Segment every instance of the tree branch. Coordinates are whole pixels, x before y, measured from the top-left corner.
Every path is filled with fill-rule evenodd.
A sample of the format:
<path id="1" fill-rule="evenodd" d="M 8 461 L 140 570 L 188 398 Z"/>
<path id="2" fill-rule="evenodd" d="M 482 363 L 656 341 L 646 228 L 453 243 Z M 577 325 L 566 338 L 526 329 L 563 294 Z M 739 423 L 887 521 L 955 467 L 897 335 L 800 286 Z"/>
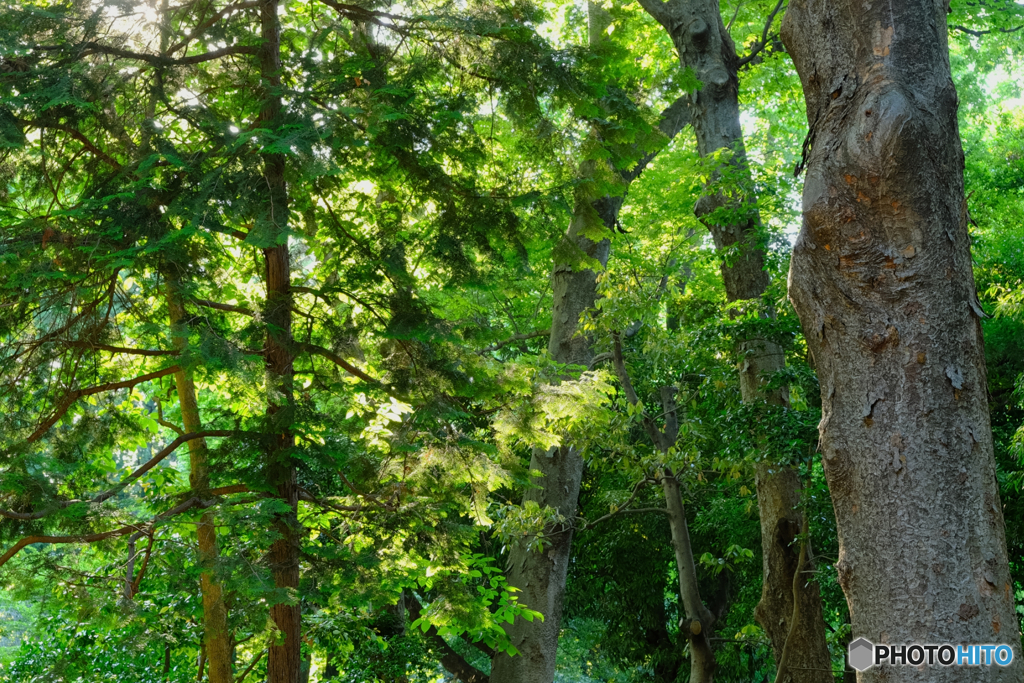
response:
<path id="1" fill-rule="evenodd" d="M 206 21 L 200 24 L 191 30 L 187 38 L 172 46 L 166 50 L 166 54 L 173 54 L 186 46 L 190 41 L 194 40 L 205 31 L 217 23 L 225 16 L 230 13 L 235 11 L 254 8 L 258 6 L 258 2 L 254 1 L 248 1 L 228 5 L 221 10 L 217 12 Z"/>
<path id="2" fill-rule="evenodd" d="M 327 349 L 314 344 L 306 343 L 302 343 L 298 345 L 300 350 L 327 358 L 350 374 L 366 382 L 377 385 L 381 384 L 379 380 L 375 379 L 331 351 Z"/>
<path id="3" fill-rule="evenodd" d="M 0 510 L 0 516 L 12 519 L 25 520 L 33 520 L 40 519 L 58 510 L 63 509 L 75 504 L 86 502 L 93 504 L 99 504 L 109 499 L 142 476 L 175 451 L 181 445 L 189 441 L 200 438 L 233 436 L 237 432 L 225 430 L 209 430 L 181 435 L 162 449 L 148 461 L 134 471 L 114 487 L 98 495 L 87 501 L 79 500 L 64 501 L 57 505 L 44 510 L 30 513 L 22 513 L 6 510 Z"/>
<path id="4" fill-rule="evenodd" d="M 48 128 L 54 130 L 58 130 L 68 134 L 82 145 L 95 156 L 117 170 L 121 169 L 121 164 L 99 148 L 82 133 L 78 130 L 70 126 L 57 123 L 48 123 L 37 120 L 26 120 L 23 124 L 40 128 Z"/>
<path id="5" fill-rule="evenodd" d="M 737 70 L 751 62 L 766 46 L 768 42 L 768 34 L 776 16 L 783 6 L 785 0 L 778 0 L 777 4 L 768 17 L 764 26 L 760 40 L 752 45 L 749 54 L 742 58 L 737 65 Z"/>
<path id="6" fill-rule="evenodd" d="M 235 679 L 235 683 L 243 683 L 245 679 L 252 670 L 267 652 L 269 650 L 265 649 L 258 654 L 244 671 Z"/>
<path id="7" fill-rule="evenodd" d="M 956 30 L 976 37 L 981 37 L 996 32 L 1010 34 L 1024 29 L 1024 25 L 1019 26 L 1012 28 L 996 28 L 984 30 L 973 30 L 960 25 L 955 25 L 948 27 L 952 30 Z"/>
<path id="8" fill-rule="evenodd" d="M 247 308 L 233 305 L 225 304 L 208 300 L 198 299 L 193 299 L 193 302 L 200 306 L 213 309 L 236 313 L 252 317 L 256 314 L 251 310 Z"/>
<path id="9" fill-rule="evenodd" d="M 671 29 L 671 11 L 669 5 L 661 0 L 637 0 L 644 10 L 663 26 L 668 29 Z"/>
<path id="10" fill-rule="evenodd" d="M 684 93 L 662 111 L 657 128 L 671 141 L 677 134 L 691 122 L 691 113 L 688 105 L 689 93 Z M 626 182 L 630 183 L 640 176 L 645 169 L 661 150 L 659 149 L 646 154 L 638 160 L 635 166 L 627 171 L 620 171 L 621 175 Z"/>
<path id="11" fill-rule="evenodd" d="M 425 633 L 435 648 L 441 652 L 440 662 L 444 668 L 462 683 L 489 683 L 489 676 L 473 666 L 452 648 L 439 634 L 435 626 L 431 625 Z M 408 609 L 414 620 L 422 619 L 422 605 L 410 591 L 407 595 L 410 599 Z"/>
<path id="12" fill-rule="evenodd" d="M 206 508 L 217 504 L 216 500 L 202 500 L 198 497 L 193 497 L 157 516 L 147 525 L 134 524 L 125 526 L 106 532 L 69 536 L 58 536 L 36 535 L 27 536 L 21 539 L 0 557 L 0 568 L 26 546 L 38 543 L 60 544 L 81 543 L 91 543 L 140 531 L 142 527 L 148 526 L 150 531 L 158 523 L 182 513 L 195 507 Z"/>
<path id="13" fill-rule="evenodd" d="M 179 352 L 175 350 L 160 350 L 140 349 L 124 347 L 120 347 L 94 343 L 86 341 L 75 341 L 64 342 L 64 345 L 71 347 L 92 349 L 114 353 L 138 355 L 154 357 L 161 356 L 170 356 L 179 355 Z"/>
<path id="14" fill-rule="evenodd" d="M 550 335 L 550 330 L 543 330 L 526 333 L 516 334 L 509 338 L 492 344 L 478 351 L 478 355 L 498 350 L 508 345 L 516 342 Z"/>
<path id="15" fill-rule="evenodd" d="M 28 437 L 27 442 L 32 443 L 39 440 L 71 407 L 79 398 L 108 391 L 112 391 L 124 388 L 131 388 L 143 382 L 173 374 L 179 370 L 179 366 L 170 366 L 170 367 L 131 379 L 118 382 L 114 382 L 76 390 L 69 393 L 50 416 Z"/>
<path id="16" fill-rule="evenodd" d="M 205 53 L 179 58 L 173 58 L 145 53 L 139 53 L 90 41 L 80 46 L 84 49 L 82 56 L 88 56 L 92 54 L 106 54 L 118 57 L 142 61 L 160 67 L 165 67 L 183 65 L 192 65 L 214 60 L 223 57 L 237 54 L 254 55 L 258 54 L 259 47 L 247 45 L 233 45 Z"/>

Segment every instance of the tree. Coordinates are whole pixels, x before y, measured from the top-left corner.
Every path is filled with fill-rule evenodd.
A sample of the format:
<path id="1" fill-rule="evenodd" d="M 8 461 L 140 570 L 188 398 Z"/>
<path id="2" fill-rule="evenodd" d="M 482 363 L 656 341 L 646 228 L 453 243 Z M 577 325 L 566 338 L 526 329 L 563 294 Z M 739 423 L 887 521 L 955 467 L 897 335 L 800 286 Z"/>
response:
<path id="1" fill-rule="evenodd" d="M 806 1 L 789 5 L 781 33 L 802 80 L 810 130 L 803 204 L 804 222 L 791 259 L 790 292 L 820 377 L 822 402 L 821 446 L 840 537 L 839 579 L 850 607 L 854 635 L 877 642 L 1008 643 L 1016 652 L 1013 665 L 988 671 L 990 681 L 1020 679 L 1019 632 L 1006 553 L 1003 516 L 996 486 L 980 320 L 983 315 L 973 281 L 963 182 L 964 163 L 957 122 L 957 97 L 950 75 L 944 3 L 912 2 L 898 5 Z M 869 669 L 859 680 L 953 680 L 959 676 L 951 669 Z"/>
<path id="2" fill-rule="evenodd" d="M 770 44 L 770 30 L 782 6 L 781 0 L 769 11 L 759 38 L 741 59 L 717 3 L 698 0 L 639 0 L 644 9 L 665 28 L 672 40 L 682 67 L 693 71 L 702 84 L 689 103 L 699 155 L 710 160 L 711 176 L 694 211 L 713 236 L 716 247 L 723 252 L 721 271 L 728 299 L 758 308 L 763 317 L 774 318 L 777 312 L 759 302 L 769 287 L 764 239 L 740 123 L 739 70 L 756 59 Z M 757 469 L 758 504 L 761 518 L 764 586 L 756 617 L 771 639 L 777 662 L 788 661 L 794 682 L 829 682 L 832 661 L 826 642 L 820 595 L 815 580 L 803 580 L 806 561 L 797 537 L 807 532 L 804 518 L 799 509 L 801 482 L 783 453 L 767 453 Z M 739 368 L 739 383 L 744 402 L 788 406 L 787 390 L 765 391 L 766 378 L 784 369 L 785 356 L 779 343 L 756 328 L 738 338 L 735 353 Z"/>

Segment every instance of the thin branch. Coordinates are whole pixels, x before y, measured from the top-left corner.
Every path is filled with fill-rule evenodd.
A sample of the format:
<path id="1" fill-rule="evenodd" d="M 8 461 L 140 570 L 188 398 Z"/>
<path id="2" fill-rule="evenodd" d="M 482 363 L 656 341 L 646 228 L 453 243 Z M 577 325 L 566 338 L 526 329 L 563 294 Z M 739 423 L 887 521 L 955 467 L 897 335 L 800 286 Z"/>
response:
<path id="1" fill-rule="evenodd" d="M 753 45 L 748 55 L 741 59 L 737 65 L 737 70 L 749 63 L 768 45 L 768 34 L 776 16 L 782 8 L 785 0 L 778 0 L 777 4 L 768 17 L 764 26 L 760 40 Z"/>
<path id="2" fill-rule="evenodd" d="M 306 343 L 298 344 L 299 349 L 303 351 L 324 357 L 337 365 L 350 374 L 368 383 L 379 385 L 380 381 L 370 376 L 358 368 L 348 362 L 333 352 L 327 349 L 314 344 Z"/>
<path id="3" fill-rule="evenodd" d="M 49 417 L 28 437 L 27 442 L 32 443 L 39 440 L 71 407 L 80 398 L 108 391 L 112 391 L 124 388 L 132 388 L 141 383 L 169 375 L 179 371 L 179 366 L 170 366 L 170 367 L 128 380 L 119 381 L 71 391 L 63 400 Z"/>
<path id="4" fill-rule="evenodd" d="M 630 509 L 628 507 L 644 488 L 648 485 L 656 482 L 653 479 L 646 477 L 636 483 L 629 498 L 620 506 L 615 510 L 591 522 L 583 519 L 583 524 L 577 528 L 578 532 L 590 529 L 599 524 L 621 514 L 634 513 L 643 513 L 656 511 L 667 514 L 669 510 L 662 508 L 648 508 Z"/>
<path id="5" fill-rule="evenodd" d="M 154 542 L 155 534 L 150 533 L 148 542 L 144 558 L 137 575 L 130 585 L 129 592 L 129 599 L 133 598 L 138 593 L 141 581 L 147 569 L 151 554 Z"/>
<path id="6" fill-rule="evenodd" d="M 996 32 L 1008 34 L 1016 32 L 1024 29 L 1024 25 L 1019 26 L 1012 28 L 996 28 L 985 30 L 978 30 L 970 29 L 960 25 L 954 25 L 949 27 L 951 30 L 955 30 L 977 37 L 981 37 Z"/>
<path id="7" fill-rule="evenodd" d="M 53 130 L 58 130 L 66 133 L 80 143 L 95 156 L 117 170 L 121 169 L 121 164 L 112 157 L 98 147 L 77 129 L 64 124 L 54 123 L 48 123 L 36 120 L 28 120 L 23 123 L 28 126 L 33 126 L 40 129 L 45 128 Z"/>
<path id="8" fill-rule="evenodd" d="M 198 299 L 193 299 L 193 302 L 200 306 L 213 309 L 236 313 L 252 317 L 256 314 L 250 309 L 243 307 L 216 302 L 208 300 Z"/>
<path id="9" fill-rule="evenodd" d="M 545 337 L 550 335 L 550 330 L 542 330 L 527 333 L 517 334 L 507 339 L 497 342 L 479 350 L 477 353 L 482 354 L 498 350 L 510 344 L 520 341 L 541 337 Z"/>
<path id="10" fill-rule="evenodd" d="M 36 535 L 27 536 L 21 539 L 5 553 L 0 558 L 0 568 L 4 565 L 22 549 L 27 546 L 39 543 L 58 544 L 85 543 L 92 543 L 140 531 L 144 527 L 148 526 L 150 530 L 159 522 L 170 518 L 196 507 L 204 508 L 211 507 L 216 504 L 217 500 L 210 500 L 204 501 L 197 497 L 193 497 L 153 518 L 149 525 L 137 524 L 128 525 L 106 532 L 69 536 L 58 536 Z"/>
<path id="11" fill-rule="evenodd" d="M 269 650 L 265 649 L 258 654 L 244 671 L 235 679 L 235 683 L 242 683 L 248 675 L 267 652 Z"/>
<path id="12" fill-rule="evenodd" d="M 187 38 L 172 46 L 166 50 L 166 54 L 173 54 L 186 47 L 189 42 L 194 40 L 209 28 L 214 25 L 231 12 L 258 7 L 259 2 L 253 1 L 247 1 L 228 5 L 216 13 L 206 21 L 191 29 Z"/>
<path id="13" fill-rule="evenodd" d="M 180 352 L 175 350 L 143 349 L 120 347 L 94 343 L 86 341 L 76 341 L 61 342 L 64 345 L 70 347 L 84 348 L 110 352 L 111 353 L 137 355 L 153 357 L 164 356 L 172 356 L 179 355 Z"/>
<path id="14" fill-rule="evenodd" d="M 13 519 L 26 520 L 33 520 L 40 519 L 59 509 L 63 509 L 75 504 L 85 502 L 96 504 L 104 502 L 112 497 L 142 476 L 170 455 L 183 444 L 194 439 L 212 437 L 225 437 L 234 435 L 238 432 L 225 430 L 209 430 L 181 435 L 162 449 L 148 461 L 134 471 L 114 487 L 86 501 L 80 500 L 64 501 L 53 507 L 40 511 L 29 513 L 22 513 L 6 510 L 0 510 L 0 516 Z"/>

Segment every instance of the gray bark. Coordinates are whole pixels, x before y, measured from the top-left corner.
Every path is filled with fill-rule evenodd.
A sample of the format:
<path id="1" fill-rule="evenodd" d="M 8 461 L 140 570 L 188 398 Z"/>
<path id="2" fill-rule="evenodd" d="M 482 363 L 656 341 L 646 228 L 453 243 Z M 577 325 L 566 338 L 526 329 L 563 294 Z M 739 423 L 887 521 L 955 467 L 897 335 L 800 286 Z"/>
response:
<path id="1" fill-rule="evenodd" d="M 491 682 L 496 683 L 551 683 L 554 678 L 557 645 L 573 530 L 570 522 L 562 528 L 546 530 L 552 542 L 541 553 L 531 552 L 524 546 L 512 547 L 507 576 L 510 585 L 520 588 L 519 602 L 545 615 L 544 621 L 518 621 L 506 628 L 512 644 L 522 653 L 514 658 L 498 652 L 492 660 Z M 552 274 L 553 309 L 549 345 L 549 354 L 556 362 L 588 365 L 593 357 L 590 338 L 578 333 L 581 316 L 593 306 L 597 298 L 597 272 L 563 263 L 555 263 Z M 530 468 L 542 472 L 524 498 L 555 509 L 568 521 L 575 517 L 584 464 L 579 452 L 570 445 L 533 453 Z M 581 234 L 595 215 L 608 230 L 614 230 L 624 198 L 620 195 L 578 199 L 572 220 L 565 236 L 583 255 L 605 266 L 610 254 L 610 239 L 594 242 Z M 670 140 L 689 123 L 688 113 L 681 98 L 662 112 L 658 128 Z M 620 172 L 626 189 L 657 153 L 653 152 L 640 159 L 634 168 Z M 605 16 L 592 11 L 589 28 L 595 37 L 603 31 Z"/>
<path id="2" fill-rule="evenodd" d="M 962 670 L 937 666 L 872 668 L 858 676 L 859 681 L 1020 681 L 1024 675 L 994 462 L 980 321 L 971 263 L 963 183 L 963 155 L 957 125 L 957 98 L 950 74 L 944 1 L 928 0 L 876 3 L 845 0 L 792 0 L 783 23 L 783 38 L 803 83 L 812 143 L 803 196 L 803 226 L 792 256 L 789 290 L 818 370 L 822 394 L 821 449 L 836 516 L 840 547 L 838 575 L 850 608 L 854 635 L 879 643 L 1005 643 L 1014 649 L 1014 664 Z"/>
<path id="3" fill-rule="evenodd" d="M 712 235 L 717 249 L 730 252 L 720 265 L 728 301 L 759 299 L 766 291 L 770 280 L 764 271 L 765 249 L 759 238 L 760 218 L 754 195 L 747 193 L 752 184 L 740 123 L 738 98 L 740 58 L 724 25 L 717 0 L 640 0 L 640 4 L 669 32 L 683 68 L 691 68 L 703 85 L 689 102 L 699 156 L 706 157 L 722 150 L 732 150 L 729 159 L 714 175 L 694 211 Z M 796 683 L 831 683 L 831 657 L 827 647 L 819 588 L 814 581 L 799 582 L 797 594 L 802 609 L 795 629 L 791 629 L 794 598 L 793 579 L 798 563 L 798 545 L 791 543 L 797 534 L 786 530 L 802 528 L 802 514 L 794 508 L 800 498 L 800 481 L 791 468 L 765 464 L 757 470 L 757 487 L 764 562 L 763 593 L 755 614 L 771 640 L 777 662 L 790 638 L 788 679 Z M 787 405 L 785 390 L 764 394 L 764 378 L 782 369 L 786 363 L 781 346 L 765 338 L 740 339 L 736 347 L 741 395 L 743 402 L 767 401 L 776 405 Z M 729 188 L 718 187 L 726 175 Z"/>
<path id="4" fill-rule="evenodd" d="M 514 657 L 498 652 L 493 659 L 490 680 L 494 683 L 551 683 L 554 678 L 556 653 L 573 529 L 572 522 L 575 516 L 584 463 L 578 451 L 571 446 L 564 446 L 546 451 L 535 450 L 531 459 L 531 469 L 540 471 L 543 476 L 535 479 L 523 500 L 554 508 L 568 521 L 563 525 L 545 530 L 550 540 L 541 553 L 531 551 L 523 544 L 511 549 L 507 578 L 510 585 L 519 588 L 519 602 L 544 615 L 544 621 L 527 622 L 521 619 L 505 628 L 509 638 L 520 654 Z M 564 263 L 555 265 L 552 275 L 553 317 L 548 349 L 553 359 L 561 363 L 588 364 L 592 356 L 590 340 L 577 332 L 580 318 L 596 302 L 596 273 L 592 270 L 572 267 Z M 604 197 L 591 207 L 578 206 L 566 236 L 586 255 L 606 265 L 610 250 L 610 241 L 593 242 L 579 234 L 586 226 L 588 211 L 596 209 L 607 227 L 613 227 L 623 198 Z"/>

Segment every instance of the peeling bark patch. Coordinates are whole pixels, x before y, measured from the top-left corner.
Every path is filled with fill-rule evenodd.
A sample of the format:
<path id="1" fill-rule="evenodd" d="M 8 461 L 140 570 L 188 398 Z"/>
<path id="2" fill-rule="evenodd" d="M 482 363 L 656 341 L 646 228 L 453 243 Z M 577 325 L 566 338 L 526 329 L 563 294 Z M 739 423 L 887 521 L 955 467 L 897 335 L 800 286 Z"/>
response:
<path id="1" fill-rule="evenodd" d="M 958 615 L 962 621 L 967 621 L 979 615 L 980 613 L 978 606 L 972 603 L 962 603 L 959 608 Z"/>
<path id="2" fill-rule="evenodd" d="M 895 28 L 891 26 L 883 28 L 880 21 L 877 21 L 873 38 L 873 52 L 876 57 L 887 57 L 890 53 L 890 49 Z"/>
<path id="3" fill-rule="evenodd" d="M 963 382 L 964 380 L 963 375 L 960 369 L 953 365 L 948 365 L 945 370 L 946 375 L 949 379 L 954 389 L 959 390 L 963 388 Z"/>

